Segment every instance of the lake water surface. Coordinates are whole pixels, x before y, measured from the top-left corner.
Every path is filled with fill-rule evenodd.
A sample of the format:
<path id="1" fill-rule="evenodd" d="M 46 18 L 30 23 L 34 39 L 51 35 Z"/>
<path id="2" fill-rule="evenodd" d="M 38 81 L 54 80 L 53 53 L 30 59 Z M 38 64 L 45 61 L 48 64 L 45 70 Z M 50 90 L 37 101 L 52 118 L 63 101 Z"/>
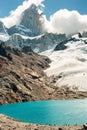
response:
<path id="1" fill-rule="evenodd" d="M 87 123 L 87 99 L 79 99 L 77 100 L 55 100 L 41 101 L 31 102 L 21 103 L 6 105 L 0 106 L 0 113 L 7 115 L 16 119 L 20 120 L 24 122 L 34 123 L 41 124 L 62 125 L 70 124 L 68 125 L 82 124 Z"/>

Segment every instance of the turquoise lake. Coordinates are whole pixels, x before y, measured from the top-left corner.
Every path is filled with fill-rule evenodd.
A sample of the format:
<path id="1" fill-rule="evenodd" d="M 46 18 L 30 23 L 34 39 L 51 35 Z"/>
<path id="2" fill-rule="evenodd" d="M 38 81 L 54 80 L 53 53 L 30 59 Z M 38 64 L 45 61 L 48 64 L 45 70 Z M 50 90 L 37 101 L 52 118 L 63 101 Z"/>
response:
<path id="1" fill-rule="evenodd" d="M 11 117 L 19 120 L 25 122 L 41 124 L 62 125 L 70 124 L 68 125 L 82 124 L 87 123 L 87 99 L 81 99 L 77 100 L 55 100 L 41 101 L 31 102 L 21 103 L 6 105 L 0 106 L 0 113 L 7 115 Z"/>

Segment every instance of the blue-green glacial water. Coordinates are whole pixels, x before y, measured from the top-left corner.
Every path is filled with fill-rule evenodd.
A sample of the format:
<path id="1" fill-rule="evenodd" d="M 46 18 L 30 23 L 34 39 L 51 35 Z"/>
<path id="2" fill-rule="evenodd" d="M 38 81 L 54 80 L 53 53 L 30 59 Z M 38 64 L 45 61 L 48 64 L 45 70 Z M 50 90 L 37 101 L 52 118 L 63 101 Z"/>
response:
<path id="1" fill-rule="evenodd" d="M 82 124 L 87 123 L 87 99 L 80 99 L 78 100 L 55 100 L 41 101 L 31 102 L 21 103 L 6 105 L 0 106 L 0 113 L 4 114 L 21 121 L 25 122 L 41 124 L 62 125 L 70 124 L 68 125 Z"/>

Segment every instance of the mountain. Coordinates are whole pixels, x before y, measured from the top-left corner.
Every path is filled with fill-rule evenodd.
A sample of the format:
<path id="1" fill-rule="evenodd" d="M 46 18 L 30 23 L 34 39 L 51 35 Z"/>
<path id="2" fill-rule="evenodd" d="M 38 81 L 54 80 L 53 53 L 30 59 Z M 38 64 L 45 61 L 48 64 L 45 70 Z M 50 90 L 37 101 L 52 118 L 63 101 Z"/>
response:
<path id="1" fill-rule="evenodd" d="M 25 46 L 31 46 L 34 51 L 40 53 L 38 52 L 46 51 L 46 50 L 54 48 L 57 44 L 66 39 L 66 35 L 64 34 L 55 34 L 46 32 L 46 30 L 44 28 L 44 18 L 43 14 L 39 11 L 37 6 L 33 4 L 27 9 L 25 10 L 24 11 L 21 15 L 20 23 L 17 25 L 15 25 L 10 28 L 5 28 L 5 27 L 2 22 L 1 27 L 1 28 L 3 31 L 4 32 L 3 35 L 0 35 L 4 38 L 0 38 L 2 40 L 0 41 L 5 41 L 6 45 L 9 46 L 13 47 L 14 48 L 21 48 Z"/>
<path id="2" fill-rule="evenodd" d="M 31 36 L 37 36 L 43 34 L 45 32 L 46 32 L 43 27 L 44 22 L 44 18 L 42 13 L 39 13 L 38 8 L 36 5 L 32 4 L 31 6 L 22 13 L 21 18 L 19 25 L 16 25 L 8 29 L 8 33 L 11 35 L 15 33 L 24 34 L 22 35 Z"/>
<path id="3" fill-rule="evenodd" d="M 87 97 L 86 93 L 87 89 L 86 87 L 87 81 L 86 82 L 87 76 L 87 55 L 87 38 L 83 38 L 83 37 L 84 36 L 79 33 L 73 36 L 68 38 L 65 34 L 55 34 L 46 32 L 43 28 L 43 24 L 44 22 L 43 18 L 43 14 L 39 13 L 38 8 L 34 5 L 32 5 L 32 6 L 24 11 L 21 17 L 20 24 L 7 29 L 1 21 L 0 24 L 0 39 L 1 41 L 5 41 L 5 44 L 1 43 L 0 46 L 0 104 L 4 104 L 18 102 L 22 102 L 34 100 L 51 99 L 68 99 L 80 97 Z M 40 53 L 41 55 L 37 54 L 36 52 Z M 44 55 L 46 56 L 41 56 Z"/>
<path id="4" fill-rule="evenodd" d="M 37 6 L 33 4 L 27 9 L 25 10 L 24 11 L 21 15 L 21 18 L 19 24 L 7 29 L 3 24 L 1 21 L 0 26 L 0 39 L 1 41 L 5 41 L 6 45 L 15 48 L 21 48 L 25 46 L 31 46 L 34 51 L 40 53 L 42 52 L 50 49 L 55 50 L 60 50 L 65 49 L 67 48 L 65 44 L 65 42 L 67 43 L 68 41 L 72 39 L 73 38 L 67 38 L 65 34 L 55 34 L 46 32 L 46 30 L 44 28 L 44 18 L 43 14 L 39 11 Z M 80 32 L 78 35 L 80 39 L 80 37 L 84 37 L 86 36 L 86 32 L 84 32 L 81 36 Z M 75 38 L 72 40 L 77 41 L 79 40 Z M 86 40 L 85 43 L 87 43 Z"/>
<path id="5" fill-rule="evenodd" d="M 26 101 L 44 99 L 49 98 L 49 94 L 54 90 L 51 88 L 51 84 L 47 82 L 47 78 L 43 71 L 45 69 L 50 66 L 49 65 L 50 61 L 49 58 L 45 57 L 46 56 L 41 56 L 33 52 L 31 48 L 28 46 L 29 47 L 25 47 L 20 50 L 12 49 L 9 47 L 7 47 L 3 44 L 1 44 L 0 47 L 0 104 L 4 104 L 18 102 L 22 102 Z M 10 59 L 9 57 L 10 55 Z"/>
<path id="6" fill-rule="evenodd" d="M 38 100 L 57 99 L 69 99 L 81 97 L 86 97 L 86 93 L 78 92 L 76 92 L 76 93 L 66 88 L 68 87 L 66 86 L 65 85 L 65 89 L 58 86 L 60 85 L 55 85 L 56 81 L 58 77 L 48 77 L 45 73 L 44 71 L 47 71 L 47 68 L 50 69 L 49 67 L 52 67 L 53 61 L 51 64 L 51 60 L 46 56 L 39 55 L 32 50 L 31 47 L 27 46 L 24 47 L 20 49 L 17 49 L 5 46 L 6 45 L 2 43 L 0 46 L 0 104 L 5 104 L 19 102 L 31 101 Z M 62 70 L 63 70 L 64 74 L 66 72 L 62 69 L 61 68 L 60 71 L 56 71 L 57 67 L 54 72 L 58 73 Z M 57 60 L 60 55 L 57 55 L 56 60 Z M 55 62 L 56 67 L 58 66 L 57 62 Z M 53 74 L 53 72 L 51 69 L 51 73 Z M 49 55 L 52 56 L 52 55 L 53 54 Z M 56 59 L 52 59 L 54 60 Z M 59 61 L 60 63 L 60 60 Z"/>
<path id="7" fill-rule="evenodd" d="M 8 41 L 6 41 L 6 44 L 16 48 L 21 48 L 26 45 L 33 47 L 32 48 L 35 52 L 39 52 L 46 51 L 46 50 L 54 48 L 57 44 L 66 39 L 66 38 L 65 34 L 58 34 L 60 35 L 57 34 L 47 33 L 34 37 L 32 37 L 21 35 L 17 33 L 15 34 L 14 34 L 10 37 Z"/>
<path id="8" fill-rule="evenodd" d="M 32 31 L 32 36 L 37 36 L 44 33 L 45 29 L 44 31 L 43 25 L 44 21 L 43 14 L 38 12 L 38 9 L 36 5 L 32 4 L 31 7 L 24 11 L 22 15 L 23 15 L 21 20 L 20 24 L 25 26 L 26 28 L 30 29 L 31 33 Z"/>

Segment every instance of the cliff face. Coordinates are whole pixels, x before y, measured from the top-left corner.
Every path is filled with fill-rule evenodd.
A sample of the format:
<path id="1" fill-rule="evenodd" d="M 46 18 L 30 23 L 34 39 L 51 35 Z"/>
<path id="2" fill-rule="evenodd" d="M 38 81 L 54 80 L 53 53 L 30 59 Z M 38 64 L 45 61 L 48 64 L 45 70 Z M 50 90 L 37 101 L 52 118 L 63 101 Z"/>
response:
<path id="1" fill-rule="evenodd" d="M 36 5 L 32 4 L 31 7 L 25 10 L 22 15 L 23 15 L 20 23 L 22 25 L 29 29 L 30 29 L 31 34 L 32 36 L 36 36 L 41 34 L 44 33 L 43 26 L 44 19 L 43 18 L 43 14 L 40 14 L 38 11 L 38 9 Z"/>
<path id="2" fill-rule="evenodd" d="M 3 45 L 0 45 L 0 47 L 3 51 L 5 53 L 0 53 L 0 104 L 12 103 L 17 102 L 21 102 L 33 100 L 45 99 L 47 98 L 49 94 L 52 90 L 48 83 L 47 84 L 47 79 L 45 74 L 43 73 L 43 69 L 47 68 L 49 66 L 48 64 L 50 61 L 47 57 L 41 56 L 33 52 L 30 47 L 25 47 L 19 51 L 20 50 L 15 50 L 8 47 L 8 48 Z M 9 59 L 8 55 L 10 55 L 11 59 Z"/>

